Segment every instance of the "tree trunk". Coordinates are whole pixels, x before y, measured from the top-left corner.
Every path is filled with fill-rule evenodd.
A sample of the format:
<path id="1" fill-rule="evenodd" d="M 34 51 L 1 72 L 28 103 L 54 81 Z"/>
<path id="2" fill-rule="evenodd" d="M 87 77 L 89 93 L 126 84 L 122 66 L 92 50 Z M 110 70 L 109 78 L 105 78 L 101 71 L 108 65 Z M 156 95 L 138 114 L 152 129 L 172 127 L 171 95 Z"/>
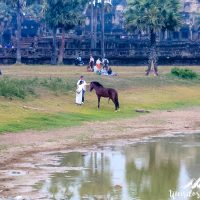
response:
<path id="1" fill-rule="evenodd" d="M 53 29 L 53 39 L 52 52 L 51 63 L 52 65 L 56 65 L 57 59 L 57 51 L 56 42 L 57 44 L 56 39 L 56 30 L 58 29 L 54 28 Z"/>
<path id="2" fill-rule="evenodd" d="M 0 45 L 4 46 L 3 45 L 3 38 L 2 40 L 3 36 L 3 31 L 1 31 L 0 34 Z"/>
<path id="3" fill-rule="evenodd" d="M 59 66 L 61 64 L 63 64 L 63 59 L 65 47 L 65 30 L 66 29 L 62 28 L 62 35 L 61 44 L 59 52 L 58 62 Z"/>
<path id="4" fill-rule="evenodd" d="M 189 26 L 189 33 L 190 37 L 189 35 L 191 41 L 192 39 L 193 41 L 193 35 L 192 26 Z"/>
<path id="5" fill-rule="evenodd" d="M 102 28 L 101 33 L 101 53 L 103 59 L 105 57 L 105 53 L 104 38 L 104 0 L 102 0 L 101 3 L 101 30 Z"/>
<path id="6" fill-rule="evenodd" d="M 157 59 L 156 44 L 156 34 L 152 28 L 150 31 L 150 49 L 148 61 L 148 68 L 146 72 L 146 75 L 149 75 L 150 72 L 153 67 L 154 75 L 158 76 L 156 75 L 158 75 L 157 64 Z"/>
<path id="7" fill-rule="evenodd" d="M 95 0 L 95 4 L 94 17 L 94 36 L 93 34 L 94 42 L 94 48 L 96 48 L 97 40 L 97 21 L 98 13 L 97 0 Z"/>
<path id="8" fill-rule="evenodd" d="M 17 44 L 16 49 L 17 47 L 16 62 L 17 64 L 21 64 L 21 8 L 20 1 L 18 0 L 17 3 L 17 27 L 16 42 L 16 46 Z"/>
<path id="9" fill-rule="evenodd" d="M 91 27 L 91 51 L 94 47 L 94 3 L 93 5 L 94 1 L 95 0 L 91 0 L 91 19 L 90 23 Z"/>

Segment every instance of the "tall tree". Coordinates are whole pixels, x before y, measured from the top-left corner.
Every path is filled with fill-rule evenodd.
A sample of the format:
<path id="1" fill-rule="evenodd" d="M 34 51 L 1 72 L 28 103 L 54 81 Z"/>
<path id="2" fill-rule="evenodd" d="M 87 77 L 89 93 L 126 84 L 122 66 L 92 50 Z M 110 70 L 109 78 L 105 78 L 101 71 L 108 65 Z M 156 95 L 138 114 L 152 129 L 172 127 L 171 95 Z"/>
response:
<path id="1" fill-rule="evenodd" d="M 127 29 L 131 31 L 134 31 L 135 29 L 139 29 L 139 30 L 148 32 L 150 37 L 150 47 L 148 63 L 148 68 L 145 75 L 149 75 L 150 71 L 151 71 L 151 67 L 153 67 L 155 75 L 158 75 L 157 64 L 157 58 L 156 39 L 156 35 L 159 31 L 164 30 L 169 30 L 171 31 L 180 26 L 181 22 L 180 12 L 179 11 L 180 5 L 178 0 L 128 0 L 128 5 L 125 13 L 126 25 Z"/>
<path id="2" fill-rule="evenodd" d="M 104 0 L 101 0 L 101 55 L 103 59 L 105 56 L 105 43 L 104 45 L 105 41 L 105 37 L 104 39 L 105 33 L 104 35 L 105 27 L 105 21 L 104 23 L 105 19 L 104 21 L 105 15 L 104 8 L 105 10 L 104 5 Z"/>
<path id="3" fill-rule="evenodd" d="M 105 54 L 104 46 L 105 46 L 104 36 L 105 22 L 105 13 L 107 13 L 111 12 L 112 7 L 111 2 L 110 0 L 90 0 L 90 6 L 89 6 L 91 14 L 90 19 L 91 17 L 91 24 L 90 22 L 91 28 L 91 49 L 92 49 L 96 48 L 97 38 L 97 20 L 99 15 L 99 11 L 100 11 L 101 25 L 101 54 L 103 58 Z"/>
<path id="4" fill-rule="evenodd" d="M 9 26 L 12 19 L 12 13 L 13 15 L 11 8 L 3 2 L 0 2 L 0 45 L 2 45 L 2 36 L 5 29 Z"/>
<path id="5" fill-rule="evenodd" d="M 90 19 L 91 33 L 91 44 L 90 49 L 92 50 L 94 47 L 94 0 L 90 0 L 90 4 L 91 14 Z"/>
<path id="6" fill-rule="evenodd" d="M 47 8 L 46 10 L 45 19 L 47 23 L 53 31 L 53 50 L 51 62 L 52 64 L 56 64 L 57 62 L 57 56 L 56 43 L 57 45 L 56 38 L 56 32 L 57 28 L 61 28 L 62 30 L 62 38 L 59 53 L 58 63 L 60 64 L 63 63 L 64 46 L 65 42 L 65 33 L 73 28 L 77 25 L 81 24 L 83 17 L 84 6 L 87 2 L 88 1 L 80 0 L 48 0 Z"/>
<path id="7" fill-rule="evenodd" d="M 21 62 L 21 47 L 20 43 L 21 39 L 21 23 L 22 9 L 23 5 L 24 7 L 25 0 L 4 0 L 3 2 L 10 6 L 16 14 L 17 23 L 16 40 L 16 46 L 17 50 L 16 59 L 16 63 L 20 64 Z"/>
<path id="8" fill-rule="evenodd" d="M 7 4 L 11 8 L 13 13 L 15 14 L 17 23 L 16 40 L 16 46 L 17 50 L 16 55 L 16 63 L 20 64 L 21 62 L 21 29 L 22 17 L 25 13 L 24 12 L 24 10 L 33 3 L 38 1 L 36 0 L 2 0 L 2 2 Z"/>

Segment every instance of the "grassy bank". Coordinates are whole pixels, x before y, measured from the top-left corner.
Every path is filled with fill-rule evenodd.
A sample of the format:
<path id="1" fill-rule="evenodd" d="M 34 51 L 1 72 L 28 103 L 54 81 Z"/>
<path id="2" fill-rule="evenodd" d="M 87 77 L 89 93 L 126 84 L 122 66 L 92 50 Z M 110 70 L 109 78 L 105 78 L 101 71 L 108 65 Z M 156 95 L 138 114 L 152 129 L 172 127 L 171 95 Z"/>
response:
<path id="1" fill-rule="evenodd" d="M 0 78 L 0 132 L 16 132 L 31 129 L 42 130 L 69 126 L 78 125 L 84 122 L 98 120 L 108 120 L 116 118 L 121 118 L 135 117 L 137 114 L 134 109 L 146 109 L 150 110 L 167 109 L 195 106 L 200 106 L 200 79 L 190 80 L 184 80 L 170 75 L 171 67 L 164 67 L 160 68 L 160 77 L 149 76 L 149 77 L 144 76 L 144 67 L 113 67 L 113 71 L 115 71 L 120 75 L 115 77 L 99 76 L 92 73 L 86 72 L 85 67 L 76 67 L 24 66 L 12 66 L 10 67 L 1 67 L 5 77 Z M 86 94 L 86 103 L 82 106 L 78 106 L 74 104 L 76 82 L 82 73 L 88 82 L 94 80 L 101 82 L 106 87 L 112 87 L 117 89 L 119 93 L 121 112 L 114 113 L 114 106 L 111 101 L 109 105 L 106 99 L 102 99 L 100 111 L 97 108 L 97 99 L 94 92 L 90 93 L 89 90 Z M 12 90 L 8 95 L 3 95 L 2 89 Z M 200 67 L 192 67 L 193 70 L 200 74 Z M 15 89 L 18 95 L 11 95 Z"/>

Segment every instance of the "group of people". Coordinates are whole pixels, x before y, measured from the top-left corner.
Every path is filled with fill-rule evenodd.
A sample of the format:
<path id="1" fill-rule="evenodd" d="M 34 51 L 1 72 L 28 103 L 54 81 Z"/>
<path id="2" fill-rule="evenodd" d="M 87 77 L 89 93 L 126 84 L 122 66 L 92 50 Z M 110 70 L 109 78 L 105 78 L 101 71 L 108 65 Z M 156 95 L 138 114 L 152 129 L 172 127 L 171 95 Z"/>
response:
<path id="1" fill-rule="evenodd" d="M 116 75 L 116 73 L 113 73 L 111 67 L 109 66 L 109 62 L 107 58 L 103 58 L 102 61 L 99 57 L 96 61 L 96 64 L 94 58 L 91 54 L 90 56 L 89 65 L 88 64 L 87 71 L 89 71 L 94 72 L 99 75 Z"/>

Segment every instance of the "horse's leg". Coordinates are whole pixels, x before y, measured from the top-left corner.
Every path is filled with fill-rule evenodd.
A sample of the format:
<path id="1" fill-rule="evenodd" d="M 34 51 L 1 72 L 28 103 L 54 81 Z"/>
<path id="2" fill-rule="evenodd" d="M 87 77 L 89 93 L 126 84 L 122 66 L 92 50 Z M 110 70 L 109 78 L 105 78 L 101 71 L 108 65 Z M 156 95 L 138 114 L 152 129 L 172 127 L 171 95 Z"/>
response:
<path id="1" fill-rule="evenodd" d="M 102 97 L 98 96 L 98 110 L 100 107 L 100 98 Z"/>
<path id="2" fill-rule="evenodd" d="M 115 100 L 116 99 L 111 98 L 111 99 L 113 102 L 115 106 L 115 110 L 116 112 L 118 108 L 116 103 Z"/>

